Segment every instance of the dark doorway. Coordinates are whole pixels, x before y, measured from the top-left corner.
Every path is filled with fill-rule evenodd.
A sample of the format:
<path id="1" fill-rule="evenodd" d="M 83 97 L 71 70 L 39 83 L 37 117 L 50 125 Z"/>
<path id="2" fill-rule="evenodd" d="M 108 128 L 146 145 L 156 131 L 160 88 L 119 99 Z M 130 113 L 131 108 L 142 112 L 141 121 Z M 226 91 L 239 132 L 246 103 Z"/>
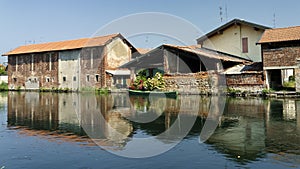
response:
<path id="1" fill-rule="evenodd" d="M 282 81 L 281 70 L 279 69 L 274 69 L 276 70 L 272 70 L 268 71 L 270 76 L 270 88 L 276 90 L 281 90 L 283 86 L 282 85 Z"/>

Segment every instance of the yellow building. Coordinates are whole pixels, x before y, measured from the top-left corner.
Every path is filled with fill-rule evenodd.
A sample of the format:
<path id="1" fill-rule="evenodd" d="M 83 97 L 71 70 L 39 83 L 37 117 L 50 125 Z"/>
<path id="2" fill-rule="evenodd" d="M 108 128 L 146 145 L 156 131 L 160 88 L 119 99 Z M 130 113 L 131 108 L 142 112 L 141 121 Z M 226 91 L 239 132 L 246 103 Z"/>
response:
<path id="1" fill-rule="evenodd" d="M 268 27 L 238 19 L 233 19 L 233 20 L 217 28 L 197 39 L 197 43 L 204 48 L 212 49 L 215 50 L 233 55 L 237 56 L 257 62 L 261 62 L 261 50 L 260 45 L 256 45 L 265 30 L 270 28 Z"/>

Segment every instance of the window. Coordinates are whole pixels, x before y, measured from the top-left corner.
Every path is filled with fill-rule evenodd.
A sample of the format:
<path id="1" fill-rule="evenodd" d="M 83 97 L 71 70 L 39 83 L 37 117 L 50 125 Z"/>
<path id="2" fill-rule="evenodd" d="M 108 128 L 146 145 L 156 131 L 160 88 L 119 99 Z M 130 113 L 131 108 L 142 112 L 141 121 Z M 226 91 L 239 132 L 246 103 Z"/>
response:
<path id="1" fill-rule="evenodd" d="M 90 76 L 88 74 L 86 77 L 86 81 L 89 82 L 90 78 Z"/>
<path id="2" fill-rule="evenodd" d="M 97 73 L 95 76 L 95 81 L 98 82 L 99 82 L 99 75 Z"/>
<path id="3" fill-rule="evenodd" d="M 76 81 L 76 76 L 73 76 L 73 81 Z"/>
<path id="4" fill-rule="evenodd" d="M 16 82 L 17 82 L 17 78 L 13 78 L 13 81 Z"/>
<path id="5" fill-rule="evenodd" d="M 246 37 L 244 38 L 242 38 L 242 52 L 244 53 L 248 53 L 248 38 Z"/>
<path id="6" fill-rule="evenodd" d="M 48 77 L 46 77 L 46 82 L 50 82 L 50 78 Z"/>
<path id="7" fill-rule="evenodd" d="M 63 82 L 66 82 L 66 76 L 63 76 Z"/>

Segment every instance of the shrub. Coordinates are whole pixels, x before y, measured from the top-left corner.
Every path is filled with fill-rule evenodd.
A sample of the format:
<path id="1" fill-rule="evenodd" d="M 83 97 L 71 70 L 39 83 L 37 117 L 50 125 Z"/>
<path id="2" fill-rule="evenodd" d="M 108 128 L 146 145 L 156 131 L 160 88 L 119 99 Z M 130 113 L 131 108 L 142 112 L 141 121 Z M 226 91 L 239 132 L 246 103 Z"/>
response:
<path id="1" fill-rule="evenodd" d="M 161 73 L 157 72 L 154 77 L 150 78 L 147 78 L 143 70 L 142 73 L 138 73 L 135 80 L 132 82 L 129 88 L 129 89 L 138 90 L 146 90 L 150 91 L 155 90 L 164 90 L 165 88 L 165 81 Z"/>
<path id="2" fill-rule="evenodd" d="M 0 91 L 7 91 L 8 89 L 8 84 L 4 82 L 3 81 L 0 85 Z"/>

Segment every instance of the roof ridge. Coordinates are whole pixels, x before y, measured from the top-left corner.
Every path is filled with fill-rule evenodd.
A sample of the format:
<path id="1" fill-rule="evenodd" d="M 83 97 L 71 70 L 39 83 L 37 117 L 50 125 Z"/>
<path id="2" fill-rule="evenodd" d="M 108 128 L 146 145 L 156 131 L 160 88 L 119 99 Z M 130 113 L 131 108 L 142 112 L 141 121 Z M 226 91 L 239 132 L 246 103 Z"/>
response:
<path id="1" fill-rule="evenodd" d="M 270 29 L 270 27 L 260 24 L 250 21 L 244 20 L 246 19 L 235 18 L 231 20 L 223 24 L 223 23 L 216 27 L 210 31 L 204 34 L 198 38 L 196 39 L 198 43 L 199 42 L 202 41 L 212 36 L 218 32 L 226 29 L 231 26 L 231 25 L 236 23 L 238 22 L 242 24 L 249 25 L 253 25 L 251 26 L 256 27 L 260 29 L 267 30 L 265 29 Z"/>
<path id="2" fill-rule="evenodd" d="M 300 26 L 290 26 L 288 27 L 284 27 L 276 28 L 268 29 L 268 31 L 278 30 L 285 29 L 298 28 L 299 27 L 300 29 Z"/>
<path id="3" fill-rule="evenodd" d="M 110 34 L 108 35 L 91 37 L 87 38 L 83 38 L 67 40 L 58 41 L 41 43 L 36 44 L 24 45 L 19 46 L 16 48 L 4 54 L 2 54 L 2 56 L 6 56 L 11 55 L 18 54 L 33 53 L 51 51 L 57 51 L 62 50 L 77 49 L 87 47 L 99 46 L 103 46 L 104 45 L 116 37 L 120 37 L 123 38 L 123 36 L 119 33 L 113 33 L 115 34 Z"/>
<path id="4" fill-rule="evenodd" d="M 121 33 L 113 33 L 115 34 L 111 34 L 102 36 L 88 37 L 75 39 L 63 40 L 48 42 L 34 44 L 22 45 L 18 47 L 22 47 L 24 46 L 28 47 L 26 46 L 39 45 L 43 45 L 53 43 L 67 42 L 81 40 L 85 40 L 85 39 L 87 40 L 96 38 L 100 38 L 100 37 L 102 38 L 112 36 L 116 36 L 120 34 Z"/>

